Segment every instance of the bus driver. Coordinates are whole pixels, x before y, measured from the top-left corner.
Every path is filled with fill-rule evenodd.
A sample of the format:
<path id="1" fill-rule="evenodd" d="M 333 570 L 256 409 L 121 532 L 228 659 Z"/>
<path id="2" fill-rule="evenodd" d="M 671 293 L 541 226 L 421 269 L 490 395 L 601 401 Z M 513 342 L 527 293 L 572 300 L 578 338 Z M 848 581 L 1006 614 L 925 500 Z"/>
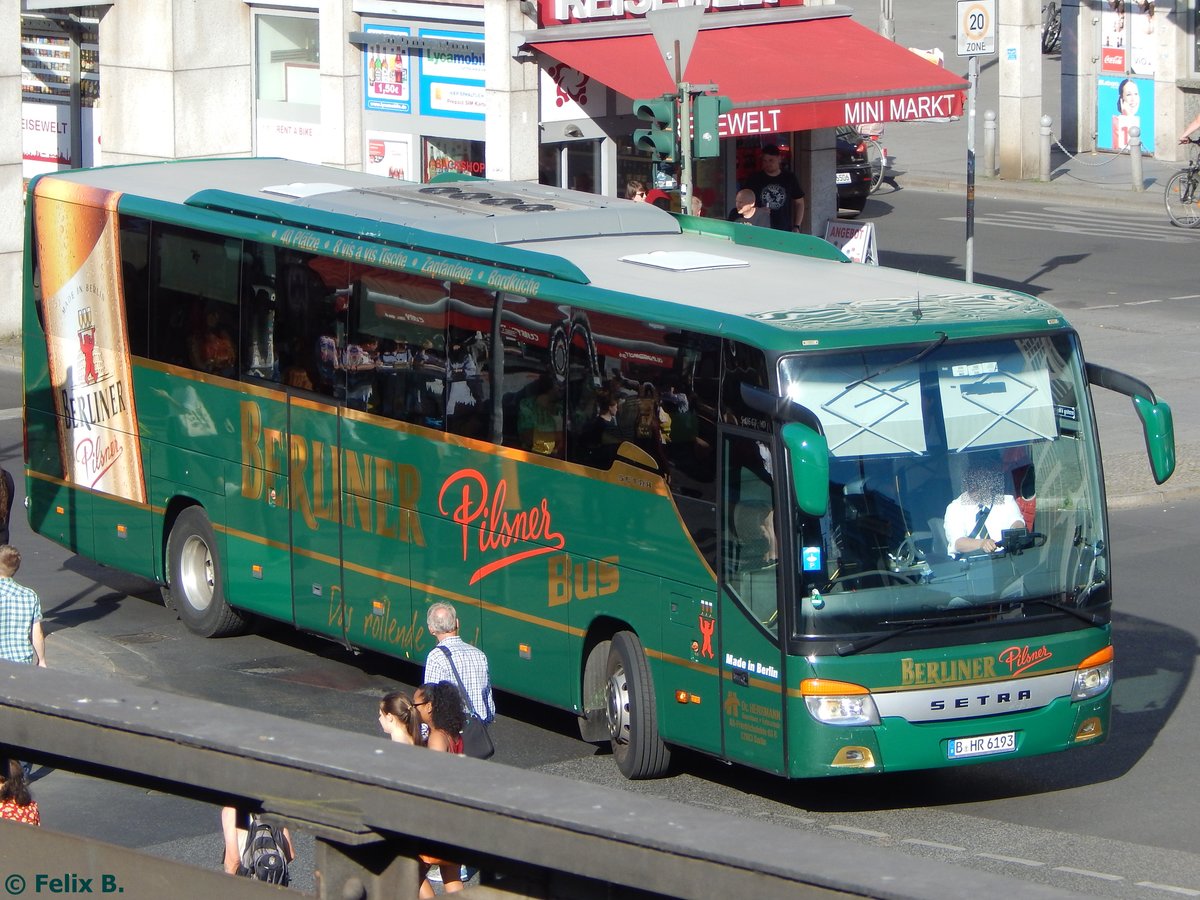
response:
<path id="1" fill-rule="evenodd" d="M 947 506 L 943 522 L 948 544 L 947 551 L 949 555 L 979 552 L 991 553 L 996 551 L 1003 531 L 1007 529 L 1025 529 L 1025 520 L 1014 496 L 1004 492 L 1004 475 L 997 461 L 990 460 L 977 460 L 970 463 L 964 475 L 964 491 Z"/>

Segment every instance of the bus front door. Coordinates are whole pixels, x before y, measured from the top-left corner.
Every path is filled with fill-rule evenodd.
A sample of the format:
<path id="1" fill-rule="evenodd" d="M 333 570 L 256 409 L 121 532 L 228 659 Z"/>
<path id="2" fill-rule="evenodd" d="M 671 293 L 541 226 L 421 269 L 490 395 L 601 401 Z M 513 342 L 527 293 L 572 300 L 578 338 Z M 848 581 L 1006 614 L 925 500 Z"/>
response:
<path id="1" fill-rule="evenodd" d="M 778 634 L 780 625 L 778 543 L 774 499 L 771 454 L 767 444 L 753 437 L 725 436 L 722 527 L 722 580 L 719 615 L 722 684 L 722 718 L 725 758 L 765 770 L 784 774 L 786 767 L 783 714 L 785 685 Z"/>

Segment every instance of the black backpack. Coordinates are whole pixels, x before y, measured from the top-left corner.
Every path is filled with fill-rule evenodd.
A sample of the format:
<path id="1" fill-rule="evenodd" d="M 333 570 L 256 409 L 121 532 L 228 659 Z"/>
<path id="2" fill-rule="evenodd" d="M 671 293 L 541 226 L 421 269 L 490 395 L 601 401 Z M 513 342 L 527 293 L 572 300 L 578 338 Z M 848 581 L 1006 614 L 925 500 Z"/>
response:
<path id="1" fill-rule="evenodd" d="M 256 817 L 251 817 L 244 849 L 238 874 L 265 882 L 283 885 L 288 885 L 288 863 L 275 828 Z"/>

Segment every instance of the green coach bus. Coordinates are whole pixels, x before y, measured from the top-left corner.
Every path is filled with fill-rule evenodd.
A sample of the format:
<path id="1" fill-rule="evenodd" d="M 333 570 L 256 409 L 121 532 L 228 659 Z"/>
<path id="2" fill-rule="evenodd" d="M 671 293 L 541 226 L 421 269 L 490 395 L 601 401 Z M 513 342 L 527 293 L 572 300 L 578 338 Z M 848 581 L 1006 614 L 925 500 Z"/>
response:
<path id="1" fill-rule="evenodd" d="M 1084 361 L 1076 334 L 1057 310 L 1031 296 L 855 263 L 818 239 L 669 214 L 651 206 L 530 184 L 469 180 L 421 185 L 284 160 L 227 158 L 51 173 L 29 184 L 24 281 L 25 473 L 31 528 L 84 556 L 156 581 L 189 630 L 209 638 L 237 633 L 260 616 L 355 647 L 420 662 L 433 644 L 423 627 L 426 606 L 442 598 L 457 604 L 466 638 L 487 651 L 496 687 L 577 713 L 584 739 L 610 746 L 628 778 L 661 776 L 678 746 L 791 778 L 932 768 L 1066 750 L 1106 739 L 1112 683 L 1110 544 L 1090 384 L 1130 395 L 1160 484 L 1175 467 L 1170 409 L 1142 382 Z"/>

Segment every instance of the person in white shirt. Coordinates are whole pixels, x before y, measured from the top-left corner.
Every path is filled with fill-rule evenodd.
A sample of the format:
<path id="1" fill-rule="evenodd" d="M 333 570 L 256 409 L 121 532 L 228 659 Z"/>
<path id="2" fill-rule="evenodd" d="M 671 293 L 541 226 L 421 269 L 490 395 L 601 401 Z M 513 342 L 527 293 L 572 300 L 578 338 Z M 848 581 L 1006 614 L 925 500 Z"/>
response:
<path id="1" fill-rule="evenodd" d="M 976 461 L 969 465 L 964 475 L 964 491 L 947 506 L 943 522 L 948 544 L 947 552 L 951 555 L 981 552 L 990 553 L 997 551 L 1003 530 L 1025 528 L 1024 518 L 1014 496 L 1004 492 L 1004 475 L 998 463 L 990 461 Z"/>

